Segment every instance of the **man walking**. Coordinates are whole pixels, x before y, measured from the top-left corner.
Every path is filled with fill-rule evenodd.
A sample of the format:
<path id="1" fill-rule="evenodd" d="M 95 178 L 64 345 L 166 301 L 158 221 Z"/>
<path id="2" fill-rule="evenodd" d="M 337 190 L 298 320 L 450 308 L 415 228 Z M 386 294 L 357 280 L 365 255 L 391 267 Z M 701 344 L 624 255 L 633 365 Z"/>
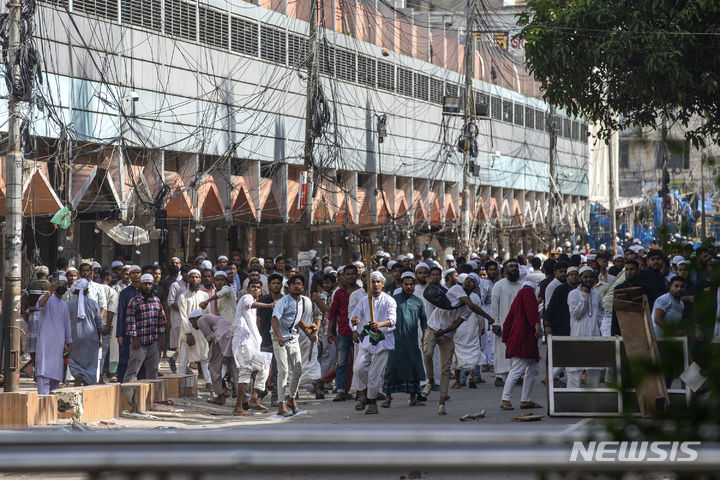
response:
<path id="1" fill-rule="evenodd" d="M 353 350 L 353 333 L 349 321 L 349 303 L 350 295 L 358 289 L 357 283 L 358 273 L 357 267 L 349 263 L 339 274 L 340 287 L 334 297 L 329 314 L 328 339 L 329 343 L 336 343 L 337 359 L 337 367 L 335 378 L 337 393 L 333 401 L 344 401 L 351 398 L 348 392 L 352 380 Z M 323 380 L 327 383 L 332 380 L 326 376 Z"/>
<path id="2" fill-rule="evenodd" d="M 358 381 L 358 399 L 355 410 L 364 410 L 367 405 L 366 414 L 377 414 L 378 410 L 376 402 L 379 390 L 382 384 L 389 353 L 395 346 L 394 333 L 396 321 L 396 302 L 392 297 L 383 291 L 385 277 L 379 272 L 372 272 L 371 277 L 370 294 L 373 302 L 374 320 L 370 318 L 369 303 L 367 298 L 360 301 L 351 314 L 352 329 L 360 334 L 361 338 L 358 355 L 354 367 L 354 372 Z M 367 325 L 371 331 L 381 332 L 384 338 L 378 341 L 371 339 L 371 335 L 366 333 L 364 329 Z"/>
<path id="3" fill-rule="evenodd" d="M 189 319 L 189 313 L 197 309 L 201 309 L 200 304 L 208 299 L 208 294 L 201 290 L 200 275 L 200 270 L 193 269 L 188 272 L 188 289 L 182 293 L 177 301 L 182 324 L 182 331 L 179 339 L 178 356 L 178 366 L 180 372 L 186 372 L 189 363 L 196 362 L 200 362 L 207 388 L 211 387 L 210 375 L 208 368 L 208 345 L 203 335 L 193 329 Z"/>
<path id="4" fill-rule="evenodd" d="M 119 382 L 122 382 L 125 376 L 130 352 L 130 338 L 127 332 L 126 323 L 126 318 L 127 308 L 131 300 L 140 293 L 141 281 L 141 267 L 134 265 L 129 268 L 129 278 L 131 283 L 120 292 L 118 302 L 118 310 L 116 326 L 116 336 L 119 347 L 119 356 L 117 372 L 117 378 Z"/>
<path id="5" fill-rule="evenodd" d="M 532 280 L 524 283 L 513 302 L 504 324 L 502 340 L 506 345 L 506 358 L 511 359 L 511 367 L 503 389 L 501 404 L 501 408 L 505 410 L 512 410 L 511 393 L 518 379 L 524 376 L 520 409 L 541 408 L 543 407 L 530 399 L 539 370 L 539 357 L 538 339 L 542 338 L 542 334 L 535 285 Z"/>
<path id="6" fill-rule="evenodd" d="M 131 382 L 135 381 L 141 366 L 145 367 L 145 379 L 156 379 L 158 368 L 160 352 L 163 348 L 165 328 L 166 322 L 160 299 L 153 294 L 154 280 L 152 274 L 144 274 L 141 278 L 141 286 L 140 293 L 133 298 L 128 305 L 126 321 L 127 327 L 127 333 L 131 340 L 129 359 L 123 382 Z"/>
<path id="7" fill-rule="evenodd" d="M 495 335 L 501 338 L 505 320 L 516 295 L 522 287 L 522 283 L 519 279 L 519 265 L 517 261 L 513 260 L 509 260 L 504 265 L 503 273 L 505 277 L 494 285 L 491 297 L 491 315 L 494 320 L 491 328 Z M 505 344 L 499 341 L 494 341 L 494 358 L 495 386 L 503 386 L 505 382 L 505 378 L 510 370 L 511 362 L 506 356 L 506 348 Z"/>
<path id="8" fill-rule="evenodd" d="M 91 299 L 88 294 L 89 290 L 88 286 L 89 282 L 86 278 L 79 278 L 72 286 L 73 293 L 68 305 L 71 323 L 73 343 L 74 347 L 68 361 L 71 373 L 75 379 L 75 386 L 97 384 L 100 348 L 102 344 L 101 335 L 103 328 L 100 310 L 96 301 Z"/>
<path id="9" fill-rule="evenodd" d="M 35 368 L 37 379 L 37 389 L 39 395 L 47 395 L 53 390 L 57 388 L 64 375 L 63 349 L 70 355 L 72 351 L 72 340 L 70 319 L 68 305 L 62 298 L 67 289 L 65 283 L 67 279 L 63 276 L 59 276 L 59 281 L 51 284 L 48 291 L 41 296 L 37 304 L 38 310 L 38 333 L 35 362 Z"/>
<path id="10" fill-rule="evenodd" d="M 604 312 L 604 307 L 600 295 L 593 287 L 596 281 L 593 269 L 587 266 L 580 269 L 580 286 L 569 293 L 567 301 L 570 315 L 570 336 L 581 337 L 600 336 L 600 327 Z M 598 386 L 603 368 L 583 368 L 570 367 L 566 368 L 568 378 L 567 388 L 580 388 L 583 371 L 586 371 L 586 382 L 589 388 L 594 388 Z"/>

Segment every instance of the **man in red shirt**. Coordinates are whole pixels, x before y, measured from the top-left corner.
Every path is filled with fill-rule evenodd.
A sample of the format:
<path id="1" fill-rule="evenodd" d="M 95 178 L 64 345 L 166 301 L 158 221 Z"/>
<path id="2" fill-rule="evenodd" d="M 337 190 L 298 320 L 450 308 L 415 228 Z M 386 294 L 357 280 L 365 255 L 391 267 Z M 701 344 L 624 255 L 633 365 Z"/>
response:
<path id="1" fill-rule="evenodd" d="M 340 287 L 335 294 L 329 313 L 328 343 L 336 343 L 337 359 L 337 368 L 335 374 L 335 380 L 337 393 L 333 401 L 344 401 L 352 398 L 347 392 L 352 380 L 353 340 L 353 334 L 348 317 L 348 308 L 350 295 L 357 289 L 358 269 L 352 264 L 348 264 L 339 272 L 338 281 Z M 327 383 L 332 380 L 331 371 L 322 379 Z"/>
<path id="2" fill-rule="evenodd" d="M 512 363 L 502 392 L 501 408 L 505 410 L 512 410 L 511 397 L 512 390 L 519 378 L 524 374 L 524 378 L 521 399 L 521 409 L 542 408 L 540 405 L 530 399 L 539 370 L 539 350 L 538 341 L 542 336 L 542 330 L 539 316 L 537 299 L 534 282 L 525 282 L 515 297 L 502 329 L 502 340 L 506 345 L 506 358 L 511 359 Z"/>

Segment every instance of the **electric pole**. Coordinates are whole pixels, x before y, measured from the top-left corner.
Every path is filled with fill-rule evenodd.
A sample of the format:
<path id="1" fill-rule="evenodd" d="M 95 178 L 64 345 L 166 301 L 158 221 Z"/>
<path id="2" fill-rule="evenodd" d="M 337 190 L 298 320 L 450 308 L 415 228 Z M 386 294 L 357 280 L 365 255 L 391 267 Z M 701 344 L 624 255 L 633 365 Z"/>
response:
<path id="1" fill-rule="evenodd" d="M 462 203 L 462 244 L 461 248 L 469 258 L 472 252 L 471 237 L 470 212 L 470 169 L 471 143 L 470 126 L 474 109 L 472 82 L 473 74 L 474 41 L 475 39 L 473 33 L 475 13 L 475 0 L 467 0 L 467 22 L 464 52 L 465 86 L 464 111 L 464 127 L 463 127 L 466 143 L 463 154 L 463 180 Z"/>
<path id="2" fill-rule="evenodd" d="M 554 221 L 555 203 L 555 195 L 553 188 L 556 176 L 556 161 L 555 154 L 557 138 L 554 114 L 554 107 L 550 104 L 546 124 L 549 135 L 549 171 L 548 208 L 547 219 L 551 240 L 551 247 L 556 248 L 556 234 Z"/>
<path id="3" fill-rule="evenodd" d="M 304 152 L 304 167 L 307 175 L 305 197 L 306 241 L 307 251 L 313 248 L 313 242 L 312 227 L 313 221 L 314 161 L 313 157 L 314 135 L 313 127 L 314 119 L 314 105 L 317 94 L 318 60 L 317 52 L 318 46 L 318 21 L 317 0 L 311 0 L 309 26 L 309 39 L 307 65 L 306 121 Z"/>
<path id="4" fill-rule="evenodd" d="M 613 156 L 614 152 L 613 147 L 613 134 L 611 133 L 608 143 L 608 161 L 609 181 L 608 185 L 609 189 L 609 205 L 610 227 L 610 235 L 613 254 L 615 254 L 617 250 L 617 243 L 616 238 L 617 234 L 616 213 L 615 182 L 615 164 Z"/>
<path id="5" fill-rule="evenodd" d="M 4 391 L 9 392 L 19 391 L 20 361 L 20 325 L 22 222 L 22 192 L 23 180 L 20 105 L 22 99 L 14 87 L 22 82 L 20 59 L 21 40 L 20 35 L 21 9 L 21 0 L 10 0 L 8 4 L 9 12 L 6 26 L 8 30 L 7 73 L 11 80 L 8 102 L 9 115 L 8 138 L 8 147 L 5 166 L 6 200 L 4 239 L 4 263 L 3 318 L 5 345 L 5 354 Z"/>

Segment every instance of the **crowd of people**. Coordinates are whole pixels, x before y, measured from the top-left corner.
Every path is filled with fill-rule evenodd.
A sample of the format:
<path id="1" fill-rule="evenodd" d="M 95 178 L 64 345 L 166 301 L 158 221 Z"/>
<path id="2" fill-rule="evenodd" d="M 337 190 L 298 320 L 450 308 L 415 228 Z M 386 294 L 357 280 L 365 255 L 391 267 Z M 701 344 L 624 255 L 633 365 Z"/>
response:
<path id="1" fill-rule="evenodd" d="M 166 267 L 129 265 L 118 258 L 107 268 L 94 261 L 83 261 L 77 268 L 61 257 L 52 273 L 47 266 L 37 266 L 23 296 L 25 374 L 36 378 L 38 393 L 47 394 L 62 384 L 86 385 L 157 378 L 160 362 L 166 360 L 172 372 L 202 376 L 213 403 L 222 405 L 235 396 L 234 415 L 248 416 L 251 410 L 268 411 L 266 396 L 279 415 L 290 416 L 296 414 L 299 389 L 308 388 L 319 400 L 332 392 L 334 402 L 355 401 L 354 409 L 375 415 L 405 393 L 408 406 L 422 406 L 437 391 L 437 414 L 446 415 L 450 389 L 475 388 L 493 375 L 501 409 L 512 410 L 513 387 L 521 384 L 520 409 L 543 408 L 531 398 L 539 373 L 542 339 L 548 335 L 580 337 L 622 335 L 612 301 L 617 290 L 638 287 L 647 297 L 657 335 L 688 335 L 695 345 L 720 334 L 717 318 L 720 260 L 709 248 L 678 245 L 644 248 L 639 241 L 630 241 L 615 252 L 607 248 L 556 249 L 502 260 L 489 251 L 465 257 L 440 256 L 431 248 L 394 257 L 385 251 L 339 266 L 327 255 L 301 274 L 285 257 L 243 259 L 239 252 L 212 260 L 203 252 L 189 264 L 174 256 Z M 603 380 L 601 369 L 575 367 L 547 372 L 557 388 L 595 387 Z M 698 294 L 715 300 L 710 321 L 693 323 L 693 332 L 687 326 Z"/>

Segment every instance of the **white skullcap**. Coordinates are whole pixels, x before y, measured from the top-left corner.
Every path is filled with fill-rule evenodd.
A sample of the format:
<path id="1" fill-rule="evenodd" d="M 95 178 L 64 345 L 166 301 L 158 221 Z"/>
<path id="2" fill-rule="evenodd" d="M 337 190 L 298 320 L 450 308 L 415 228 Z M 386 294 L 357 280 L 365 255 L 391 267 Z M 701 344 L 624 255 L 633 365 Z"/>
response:
<path id="1" fill-rule="evenodd" d="M 332 266 L 328 266 L 323 269 L 323 273 L 327 275 L 329 273 L 334 270 Z"/>
<path id="2" fill-rule="evenodd" d="M 337 270 L 337 273 L 340 274 L 342 274 L 343 273 L 345 269 L 345 265 L 340 266 Z"/>
<path id="3" fill-rule="evenodd" d="M 591 267 L 587 266 L 585 266 L 579 270 L 579 274 L 581 274 L 581 275 L 586 272 L 589 272 L 594 273 L 594 271 Z"/>
<path id="4" fill-rule="evenodd" d="M 217 277 L 221 276 L 227 278 L 227 276 L 226 272 L 222 270 L 219 270 L 214 273 L 214 277 Z"/>
<path id="5" fill-rule="evenodd" d="M 577 272 L 580 270 L 577 267 L 573 266 L 567 268 L 567 274 L 571 273 L 572 272 Z"/>
<path id="6" fill-rule="evenodd" d="M 429 268 L 430 268 L 428 264 L 424 262 L 421 262 L 416 265 L 415 270 L 417 273 L 417 270 L 421 268 L 425 268 L 429 270 Z"/>
<path id="7" fill-rule="evenodd" d="M 384 284 L 385 282 L 385 278 L 382 273 L 375 271 L 371 273 L 371 279 L 376 280 L 381 280 Z"/>
<path id="8" fill-rule="evenodd" d="M 205 313 L 203 310 L 199 309 L 195 309 L 191 311 L 188 317 L 189 318 L 196 318 L 201 317 L 206 314 Z"/>
<path id="9" fill-rule="evenodd" d="M 416 279 L 415 275 L 411 272 L 407 271 L 401 275 L 401 280 L 407 278 L 411 278 L 414 280 Z"/>
<path id="10" fill-rule="evenodd" d="M 338 274 L 338 272 L 336 270 L 332 269 L 328 271 L 323 274 L 327 276 L 329 275 L 332 275 L 337 276 Z"/>
<path id="11" fill-rule="evenodd" d="M 446 270 L 445 270 L 443 274 L 446 276 L 457 271 L 456 270 L 455 268 L 450 268 Z"/>
<path id="12" fill-rule="evenodd" d="M 478 266 L 478 265 L 477 261 L 473 260 L 469 260 L 471 261 L 467 262 L 471 267 L 473 270 L 477 270 Z"/>
<path id="13" fill-rule="evenodd" d="M 129 270 L 130 272 L 137 271 L 142 271 L 141 267 L 137 265 L 132 265 Z"/>
<path id="14" fill-rule="evenodd" d="M 208 260 L 204 260 L 201 264 L 201 269 L 206 269 L 211 270 L 213 267 L 212 262 L 211 262 Z"/>
<path id="15" fill-rule="evenodd" d="M 385 255 L 385 252 L 383 250 L 379 250 L 376 255 L 376 256 L 381 257 Z"/>
<path id="16" fill-rule="evenodd" d="M 66 284 L 68 280 L 66 276 L 62 275 L 61 274 L 58 278 L 58 281 L 61 282 L 66 282 Z"/>
<path id="17" fill-rule="evenodd" d="M 587 262 L 588 259 L 587 256 L 583 255 L 579 256 L 581 257 L 581 263 L 583 263 Z"/>
<path id="18" fill-rule="evenodd" d="M 639 245 L 635 244 L 631 246 L 630 245 L 629 250 L 630 250 L 635 253 L 637 253 L 643 248 Z"/>
<path id="19" fill-rule="evenodd" d="M 34 270 L 36 275 L 38 274 L 47 275 L 49 274 L 49 269 L 47 266 L 39 265 L 40 266 L 36 266 Z"/>
<path id="20" fill-rule="evenodd" d="M 414 254 L 410 253 L 409 252 L 406 256 L 407 259 L 412 260 L 414 259 Z"/>
<path id="21" fill-rule="evenodd" d="M 445 256 L 445 260 L 448 261 L 454 261 L 455 259 L 453 255 L 452 254 L 448 254 Z"/>
<path id="22" fill-rule="evenodd" d="M 114 269 L 118 267 L 122 267 L 123 266 L 123 262 L 116 260 L 111 263 L 111 268 Z"/>
<path id="23" fill-rule="evenodd" d="M 361 269 L 365 268 L 364 267 L 364 263 L 360 261 L 356 261 L 352 263 L 356 268 Z"/>
<path id="24" fill-rule="evenodd" d="M 486 250 L 482 250 L 480 253 L 480 255 L 487 255 L 487 251 Z"/>
<path id="25" fill-rule="evenodd" d="M 680 256 L 676 256 L 672 258 L 671 264 L 675 265 L 679 265 L 680 263 L 681 262 L 685 260 L 684 257 Z"/>
<path id="26" fill-rule="evenodd" d="M 528 259 L 529 257 L 533 257 L 536 255 L 532 252 L 529 252 L 527 255 Z"/>
<path id="27" fill-rule="evenodd" d="M 607 248 L 605 244 L 602 244 L 599 246 L 599 250 L 602 251 L 606 250 L 606 248 Z"/>
<path id="28" fill-rule="evenodd" d="M 196 262 L 199 260 L 205 260 L 206 258 L 206 257 L 202 255 L 198 255 L 195 259 L 195 263 Z"/>
<path id="29" fill-rule="evenodd" d="M 401 254 L 401 255 L 398 256 L 397 259 L 398 262 L 402 262 L 403 260 L 407 258 L 406 256 Z"/>
<path id="30" fill-rule="evenodd" d="M 440 264 L 436 261 L 433 260 L 429 262 L 430 267 L 433 268 L 441 268 Z"/>
<path id="31" fill-rule="evenodd" d="M 188 276 L 189 276 L 193 274 L 201 275 L 200 271 L 197 269 L 192 269 L 188 272 Z"/>
<path id="32" fill-rule="evenodd" d="M 78 271 L 77 268 L 73 267 L 69 267 L 66 269 L 66 273 L 72 272 L 76 272 Z"/>
<path id="33" fill-rule="evenodd" d="M 458 282 L 461 284 L 463 284 L 465 280 L 468 276 L 469 275 L 465 273 L 458 275 Z"/>
<path id="34" fill-rule="evenodd" d="M 587 260 L 590 261 L 594 260 L 598 257 L 597 256 L 596 254 L 588 254 L 586 257 Z"/>
<path id="35" fill-rule="evenodd" d="M 175 256 L 174 255 L 171 259 L 171 261 L 174 260 L 179 260 L 177 261 L 181 262 L 181 259 L 179 257 Z"/>
<path id="36" fill-rule="evenodd" d="M 691 263 L 690 261 L 686 260 L 682 260 L 676 264 L 676 266 L 683 265 L 690 265 Z"/>
<path id="37" fill-rule="evenodd" d="M 387 263 L 387 267 L 388 269 L 392 269 L 394 265 L 398 263 L 394 260 L 389 260 Z"/>
<path id="38" fill-rule="evenodd" d="M 637 239 L 637 238 L 633 240 L 633 244 L 635 244 L 640 245 L 641 243 L 640 239 Z"/>
<path id="39" fill-rule="evenodd" d="M 92 264 L 92 268 L 95 269 L 101 269 L 102 267 L 103 266 L 99 263 L 95 261 Z"/>
<path id="40" fill-rule="evenodd" d="M 619 254 L 615 255 L 613 259 L 624 258 L 623 255 Z"/>
<path id="41" fill-rule="evenodd" d="M 217 260 L 219 261 L 222 260 L 228 261 L 229 260 L 227 256 L 223 255 L 220 255 Z"/>
<path id="42" fill-rule="evenodd" d="M 143 274 L 141 277 L 141 281 L 142 283 L 149 282 L 154 282 L 154 280 L 153 275 L 149 274 Z"/>

